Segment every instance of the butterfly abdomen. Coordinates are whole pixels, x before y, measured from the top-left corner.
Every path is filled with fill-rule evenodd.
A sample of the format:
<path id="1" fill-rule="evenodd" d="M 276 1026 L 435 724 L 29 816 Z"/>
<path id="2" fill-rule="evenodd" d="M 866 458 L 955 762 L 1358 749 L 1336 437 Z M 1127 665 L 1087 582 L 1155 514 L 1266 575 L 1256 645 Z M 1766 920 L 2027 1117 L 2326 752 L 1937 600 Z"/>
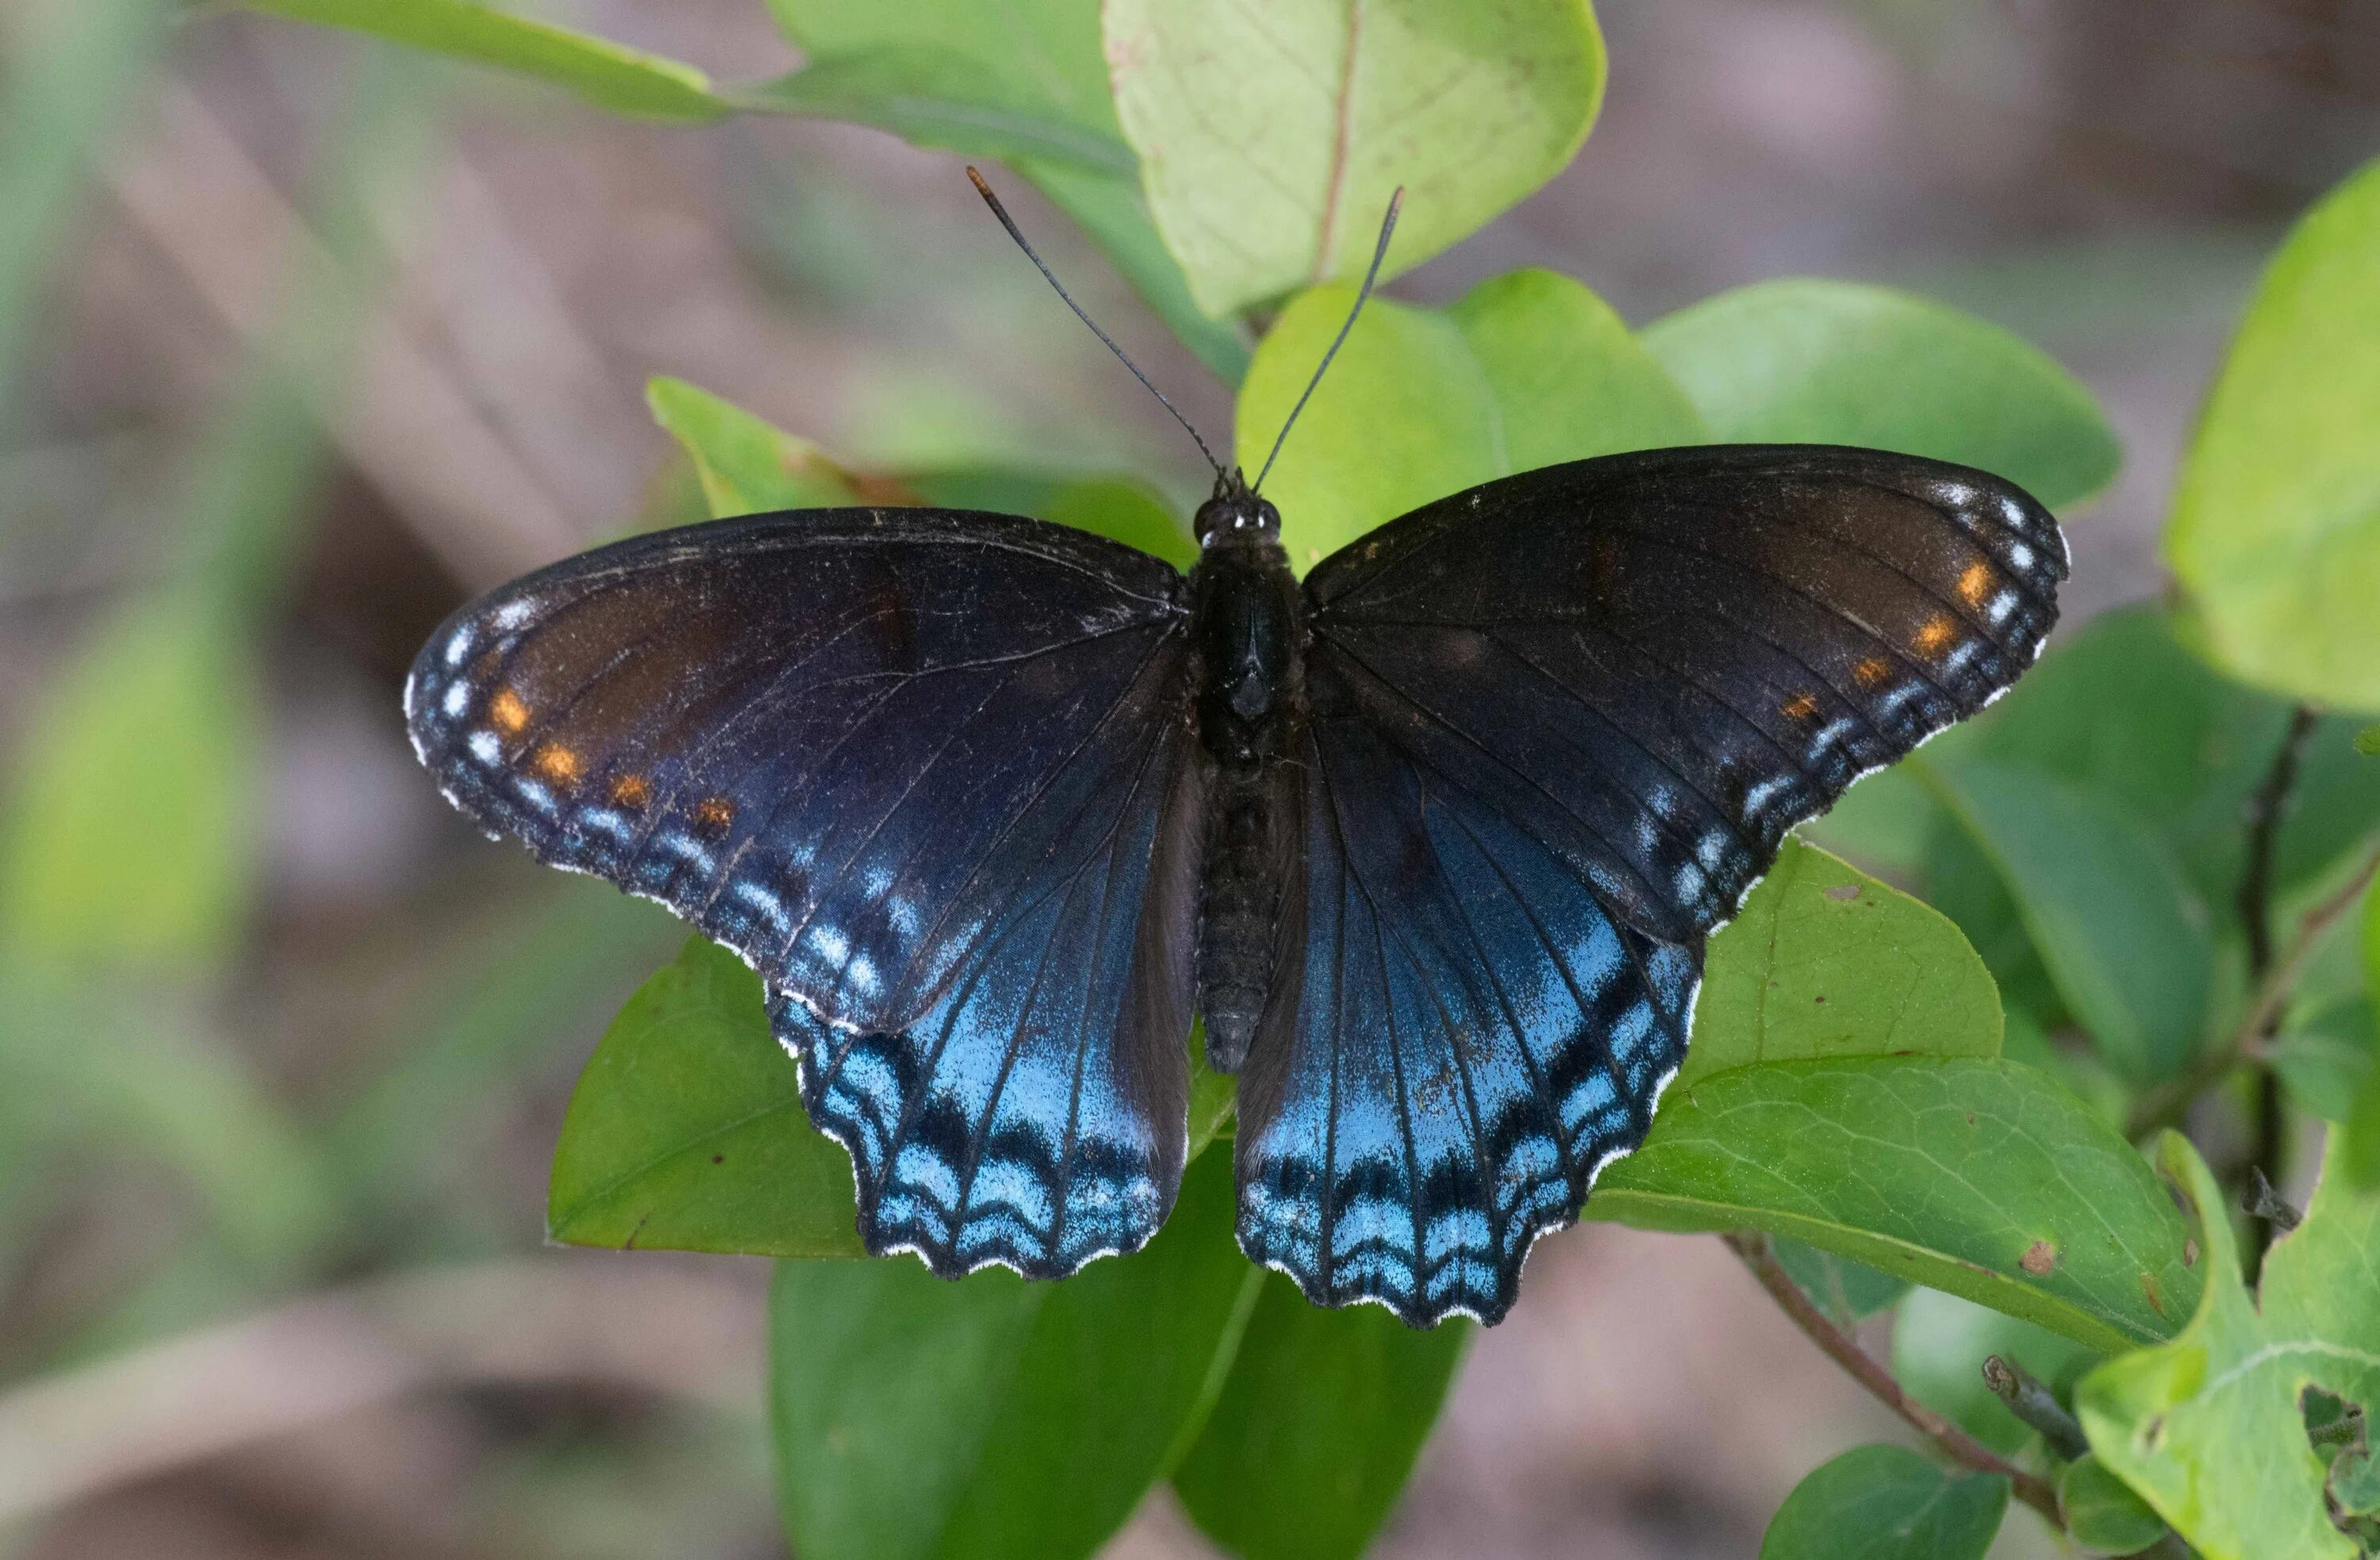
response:
<path id="1" fill-rule="evenodd" d="M 1245 1058 L 1273 981 L 1279 916 L 1294 853 L 1288 847 L 1288 794 L 1279 781 L 1303 730 L 1302 605 L 1285 555 L 1265 528 L 1209 539 L 1194 579 L 1193 632 L 1200 664 L 1196 715 L 1201 746 L 1214 769 L 1201 886 L 1196 969 L 1199 1008 L 1206 1021 L 1208 1059 L 1219 1070 L 1236 1071 Z"/>

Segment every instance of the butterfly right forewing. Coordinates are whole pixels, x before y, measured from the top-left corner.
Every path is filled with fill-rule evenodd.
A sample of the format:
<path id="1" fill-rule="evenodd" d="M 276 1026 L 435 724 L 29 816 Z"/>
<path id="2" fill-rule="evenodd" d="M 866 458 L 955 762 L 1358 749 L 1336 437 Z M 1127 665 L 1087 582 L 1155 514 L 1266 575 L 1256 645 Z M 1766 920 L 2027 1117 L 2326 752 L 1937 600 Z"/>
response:
<path id="1" fill-rule="evenodd" d="M 1242 1244 L 1325 1303 L 1378 1299 L 1417 1325 L 1460 1311 L 1495 1320 L 1512 1301 L 1530 1242 L 1573 1218 L 1599 1166 L 1643 1140 L 1660 1090 L 1683 1059 L 1705 941 L 1770 864 L 1787 828 L 1823 809 L 1854 779 L 1987 702 L 2032 662 L 2051 623 L 2066 554 L 2054 521 L 2021 492 L 1981 472 L 1878 452 L 1799 446 L 1717 446 L 1614 457 L 1528 473 L 1448 498 L 1393 522 L 1318 565 L 1307 580 L 1309 726 L 1304 752 L 1303 957 L 1287 960 L 1243 1082 L 1238 1138 Z"/>

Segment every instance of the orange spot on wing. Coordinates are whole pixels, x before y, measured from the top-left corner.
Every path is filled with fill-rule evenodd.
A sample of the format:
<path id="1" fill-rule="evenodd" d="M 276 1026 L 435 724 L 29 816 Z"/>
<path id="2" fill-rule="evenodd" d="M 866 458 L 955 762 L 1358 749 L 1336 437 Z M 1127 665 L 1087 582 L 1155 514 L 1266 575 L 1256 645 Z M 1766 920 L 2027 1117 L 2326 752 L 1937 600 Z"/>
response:
<path id="1" fill-rule="evenodd" d="M 529 708 L 517 693 L 508 688 L 499 689 L 489 703 L 489 719 L 495 729 L 506 736 L 516 735 L 526 725 L 529 717 Z"/>
<path id="2" fill-rule="evenodd" d="M 555 784 L 567 786 L 576 783 L 581 774 L 581 761 L 574 750 L 561 744 L 549 742 L 539 748 L 531 760 L 531 768 L 540 776 Z"/>
<path id="3" fill-rule="evenodd" d="M 1992 568 L 1981 560 L 1970 564 L 1961 574 L 1956 585 L 1957 593 L 1969 606 L 1980 608 L 1991 592 L 1995 578 Z"/>
<path id="4" fill-rule="evenodd" d="M 698 827 L 714 835 L 723 833 L 733 822 L 735 811 L 734 803 L 725 798 L 710 797 L 699 801 L 694 810 L 694 821 Z"/>
<path id="5" fill-rule="evenodd" d="M 1872 656 L 1856 663 L 1852 669 L 1853 679 L 1863 688 L 1875 689 L 1891 680 L 1893 668 L 1889 660 L 1880 656 Z"/>
<path id="6" fill-rule="evenodd" d="M 1953 644 L 1959 637 L 1956 626 L 1948 615 L 1937 615 L 1921 628 L 1913 641 L 1914 649 L 1928 655 L 1938 655 Z"/>
<path id="7" fill-rule="evenodd" d="M 613 778 L 609 788 L 610 800 L 616 806 L 632 809 L 641 809 L 650 798 L 650 784 L 644 776 L 635 774 L 623 774 Z"/>
<path id="8" fill-rule="evenodd" d="M 1805 691 L 1797 693 L 1781 706 L 1781 713 L 1786 718 L 1796 721 L 1805 721 L 1815 717 L 1820 709 L 1816 699 L 1810 693 Z"/>

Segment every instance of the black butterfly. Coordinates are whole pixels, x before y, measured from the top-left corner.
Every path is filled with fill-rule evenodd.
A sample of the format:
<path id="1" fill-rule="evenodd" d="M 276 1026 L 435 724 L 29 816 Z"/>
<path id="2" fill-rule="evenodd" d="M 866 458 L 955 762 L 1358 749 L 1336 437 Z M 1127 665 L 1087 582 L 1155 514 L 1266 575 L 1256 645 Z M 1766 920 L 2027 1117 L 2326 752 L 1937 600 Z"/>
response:
<path id="1" fill-rule="evenodd" d="M 665 903 L 758 969 L 812 1120 L 850 1151 L 868 1249 L 913 1250 L 951 1277 L 992 1261 L 1048 1278 L 1145 1242 L 1168 1213 L 1184 1164 L 1189 1028 L 1202 1013 L 1212 1064 L 1239 1073 L 1239 1240 L 1323 1304 L 1378 1299 L 1412 1323 L 1505 1314 L 1533 1239 L 1572 1220 L 1601 1166 L 1637 1145 L 1684 1054 L 1705 942 L 1773 859 L 1786 831 L 1938 729 L 1982 708 L 2030 664 L 2053 621 L 2066 549 L 2051 516 L 2014 486 L 1980 471 L 1879 451 L 1792 445 L 1692 447 L 1606 457 L 1495 481 L 1403 516 L 1293 579 L 1273 507 L 1228 472 L 1196 518 L 1202 557 L 1190 575 L 1116 542 L 1019 517 L 931 509 L 814 509 L 722 521 L 624 541 L 536 573 L 465 607 L 421 652 L 406 691 L 415 748 L 456 807 L 552 861 Z"/>

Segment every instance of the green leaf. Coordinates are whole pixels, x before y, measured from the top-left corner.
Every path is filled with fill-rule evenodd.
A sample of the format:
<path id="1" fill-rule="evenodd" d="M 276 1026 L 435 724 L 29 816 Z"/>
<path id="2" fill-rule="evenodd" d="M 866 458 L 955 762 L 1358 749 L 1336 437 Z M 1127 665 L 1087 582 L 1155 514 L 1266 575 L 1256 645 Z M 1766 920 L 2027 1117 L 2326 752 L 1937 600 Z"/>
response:
<path id="1" fill-rule="evenodd" d="M 1037 101 L 1049 117 L 1116 139 L 1122 134 L 1111 99 L 1101 50 L 1097 0 L 1010 0 L 992 7 L 965 0 L 913 0 L 886 6 L 879 0 L 770 0 L 770 7 L 785 35 L 815 61 L 851 57 L 880 50 L 933 50 L 965 58 L 996 93 Z"/>
<path id="2" fill-rule="evenodd" d="M 2337 1147 L 2301 1225 L 2269 1249 L 2256 1295 L 2245 1289 L 2223 1193 L 2187 1140 L 2168 1133 L 2161 1144 L 2160 1161 L 2197 1213 L 2207 1277 L 2204 1299 L 2185 1331 L 2169 1343 L 2111 1360 L 2082 1380 L 2076 1409 L 2095 1454 L 2209 1560 L 2289 1555 L 2293 1560 L 2353 1560 L 2362 1547 L 2333 1525 L 2324 1502 L 2325 1469 L 2307 1438 L 2301 1400 L 2314 1387 L 2370 1410 L 2380 1408 L 2380 1295 L 2372 1279 L 2380 1263 L 2380 1200 L 2356 1196 L 2336 1172 Z"/>
<path id="3" fill-rule="evenodd" d="M 1772 1250 L 1781 1267 L 1819 1309 L 1840 1327 L 1849 1331 L 1864 1319 L 1895 1305 L 1910 1294 L 1912 1286 L 1907 1279 L 1880 1272 L 1796 1240 L 1779 1237 L 1772 1242 Z"/>
<path id="4" fill-rule="evenodd" d="M 2380 756 L 2380 725 L 2366 725 L 2357 732 L 2353 739 L 2353 749 L 2356 753 L 2364 756 Z"/>
<path id="5" fill-rule="evenodd" d="M 1801 825 L 1798 836 L 1865 867 L 1888 871 L 1906 880 L 1922 880 L 1927 849 L 1941 823 L 1941 809 L 1907 766 L 1895 764 L 1858 779 L 1826 813 Z"/>
<path id="6" fill-rule="evenodd" d="M 226 612 L 191 591 L 174 591 L 131 605 L 102 628 L 54 683 L 22 743 L 14 796 L 0 824 L 0 933 L 23 955 L 51 960 L 194 968 L 220 961 L 243 931 L 255 861 L 253 797 L 261 736 L 257 668 L 245 635 Z"/>
<path id="7" fill-rule="evenodd" d="M 1763 282 L 1718 295 L 1656 322 L 1644 332 L 1645 346 L 1685 390 L 1718 440 L 1731 442 L 1805 442 L 1864 445 L 1957 462 L 1999 474 L 2054 507 L 2067 506 L 2106 487 L 2120 463 L 2121 449 L 2088 392 L 2048 357 L 2008 332 L 1945 306 L 1883 287 L 1815 278 Z"/>
<path id="8" fill-rule="evenodd" d="M 2369 996 L 2357 993 L 2338 996 L 2291 1020 L 2270 1043 L 2268 1055 L 2292 1103 L 2301 1109 L 2334 1123 L 2350 1120 L 2357 1095 L 2373 1068 L 2376 1030 L 2374 1005 Z"/>
<path id="9" fill-rule="evenodd" d="M 1094 128 L 1055 111 L 1038 86 L 1014 87 L 983 69 L 977 59 L 949 47 L 893 44 L 825 55 L 804 69 L 736 94 L 737 105 L 865 124 L 892 133 L 918 147 L 955 152 L 969 156 L 1033 160 L 1129 177 L 1138 171 L 1133 152 L 1112 129 Z"/>
<path id="10" fill-rule="evenodd" d="M 798 1068 L 769 1033 L 760 981 L 731 953 L 696 937 L 634 995 L 607 1030 L 573 1092 L 552 1163 L 548 1203 L 548 1232 L 556 1240 L 577 1245 L 759 1253 L 785 1257 L 864 1256 L 857 1236 L 851 1165 L 844 1149 L 810 1126 L 798 1098 Z"/>
<path id="11" fill-rule="evenodd" d="M 2376 1459 L 2368 1446 L 2348 1447 L 2332 1464 L 2326 1484 L 2329 1499 L 2346 1515 L 2368 1519 L 2380 1515 L 2380 1459 Z"/>
<path id="12" fill-rule="evenodd" d="M 1105 0 L 1104 29 L 1118 115 L 1141 160 L 1151 208 L 1200 305 L 1218 315 L 1266 302 L 1300 286 L 1362 276 L 1392 192 L 1402 186 L 1406 201 L 1382 275 L 1394 276 L 1463 238 L 1552 177 L 1580 146 L 1599 107 L 1605 72 L 1604 47 L 1587 0 L 1515 0 L 1488 7 L 1455 0 L 1409 0 L 1392 7 L 1334 0 L 1287 0 L 1256 10 L 1214 0 Z"/>
<path id="13" fill-rule="evenodd" d="M 779 25 L 809 55 L 809 67 L 771 90 L 846 98 L 838 110 L 926 145 L 1006 161 L 1087 233 L 1159 316 L 1223 382 L 1236 385 L 1248 362 L 1248 347 L 1234 324 L 1211 318 L 1193 301 L 1187 281 L 1156 230 L 1142 189 L 1137 159 L 1126 144 L 1111 102 L 1096 0 L 1020 0 L 991 7 L 958 0 L 916 0 L 893 6 L 874 0 L 771 0 Z M 903 78 L 882 61 L 952 61 Z M 859 84 L 880 89 L 874 99 L 851 91 Z"/>
<path id="14" fill-rule="evenodd" d="M 1138 177 L 1094 172 L 1073 165 L 1021 160 L 1012 165 L 1088 235 L 1158 317 L 1225 385 L 1238 387 L 1249 368 L 1251 351 L 1245 330 L 1234 322 L 1211 318 L 1194 300 L 1185 276 L 1157 232 Z"/>
<path id="15" fill-rule="evenodd" d="M 1172 1481 L 1191 1517 L 1216 1543 L 1244 1560 L 1354 1560 L 1390 1513 L 1411 1471 L 1473 1330 L 1459 1322 L 1423 1331 L 1410 1330 L 1383 1310 L 1362 1305 L 1333 1311 L 1310 1305 L 1289 1279 L 1269 1274 L 1221 1395 Z"/>
<path id="16" fill-rule="evenodd" d="M 1207 1061 L 1203 1018 L 1195 1019 L 1188 1041 L 1190 1078 L 1185 1162 L 1196 1160 L 1215 1139 L 1224 1136 L 1234 1121 L 1236 1106 L 1236 1077 L 1214 1070 Z"/>
<path id="17" fill-rule="evenodd" d="M 1524 270 L 1486 281 L 1448 309 L 1435 311 L 1377 299 L 1366 307 L 1287 441 L 1266 487 L 1283 515 L 1283 541 L 1301 571 L 1364 532 L 1429 500 L 1513 472 L 1615 451 L 1694 442 L 1703 435 L 1694 411 L 1609 308 L 1584 286 L 1548 271 Z M 1241 465 L 1257 473 L 1345 317 L 1355 295 L 1350 286 L 1327 286 L 1305 293 L 1290 304 L 1260 345 L 1236 406 L 1236 445 Z"/>
<path id="18" fill-rule="evenodd" d="M 2059 994 L 2113 1067 L 2136 1085 L 2170 1078 L 2196 1054 L 2206 1023 L 2212 952 L 2204 908 L 2163 846 L 2130 816 L 2099 797 L 2035 773 L 1982 762 L 1925 767 L 1937 794 L 1998 870 Z"/>
<path id="19" fill-rule="evenodd" d="M 694 460 L 710 512 L 718 518 L 792 508 L 836 506 L 861 502 L 853 477 L 812 444 L 685 381 L 660 375 L 647 382 L 647 402 L 656 420 L 674 436 Z"/>
<path id="20" fill-rule="evenodd" d="M 1196 558 L 1196 549 L 1180 516 L 1146 485 L 1127 480 L 984 468 L 931 470 L 885 479 L 863 477 L 841 466 L 816 445 L 684 381 L 660 376 L 649 382 L 647 396 L 653 414 L 692 457 L 707 505 L 714 517 L 784 509 L 864 504 L 948 506 L 1022 514 L 1097 532 L 1148 551 L 1186 569 Z"/>
<path id="21" fill-rule="evenodd" d="M 2380 1065 L 2368 1068 L 2350 1103 L 2343 1144 L 2334 1146 L 2339 1170 L 2350 1185 L 2365 1194 L 2380 1193 Z M 2368 990 L 2380 994 L 2380 894 L 2367 894 L 2362 929 Z"/>
<path id="22" fill-rule="evenodd" d="M 2101 1357 L 2099 1353 L 2034 1324 L 1928 1287 L 1912 1293 L 1895 1316 L 1890 1354 L 1894 1375 L 1912 1395 L 1995 1450 L 2011 1456 L 2026 1446 L 2035 1434 L 1990 1388 L 1981 1372 L 1985 1360 L 1995 1353 L 2055 1388 L 2070 1382 Z"/>
<path id="23" fill-rule="evenodd" d="M 793 1548 L 812 1560 L 1087 1556 L 1123 1522 L 1147 1489 L 1177 1463 L 1219 1393 L 1264 1278 L 1233 1247 L 1231 1156 L 1210 1152 L 1190 1166 L 1173 1215 L 1142 1252 L 1098 1261 L 1062 1283 L 1028 1283 L 1002 1269 L 947 1284 L 908 1258 L 864 1262 L 790 1262 L 780 1267 L 771 1302 L 771 1400 L 781 1497 Z"/>
<path id="24" fill-rule="evenodd" d="M 1183 515 L 1146 485 L 1131 480 L 1047 474 L 1012 469 L 962 469 L 905 474 L 900 481 L 924 502 L 949 506 L 1021 514 L 1092 531 L 1155 555 L 1186 571 L 1196 562 L 1197 550 Z"/>
<path id="25" fill-rule="evenodd" d="M 814 1258 L 862 1257 L 849 1155 L 809 1122 L 798 1096 L 798 1069 L 768 1028 L 760 980 L 733 954 L 698 936 L 686 941 L 676 960 L 650 978 L 620 1010 L 582 1073 L 565 1117 L 551 1172 L 547 1222 L 551 1237 L 567 1244 Z M 1187 1155 L 1194 1160 L 1229 1125 L 1234 1102 L 1233 1080 L 1205 1066 L 1202 1034 L 1195 1027 L 1189 1042 L 1192 1082 Z"/>
<path id="26" fill-rule="evenodd" d="M 590 104 L 614 112 L 669 120 L 701 121 L 723 116 L 734 106 L 714 94 L 708 76 L 689 65 L 464 0 L 243 0 L 252 9 L 299 20 L 364 32 L 432 52 L 509 69 L 571 91 Z"/>
<path id="27" fill-rule="evenodd" d="M 1880 1444 L 1853 1448 L 1815 1469 L 1793 1490 L 1770 1522 L 1759 1549 L 1760 1560 L 1981 1560 L 1996 1536 L 2010 1493 L 2007 1479 L 1994 1475 L 1949 1473 L 1906 1448 Z"/>
<path id="28" fill-rule="evenodd" d="M 2165 542 L 2167 560 L 2187 592 L 2206 648 L 2232 674 L 2298 701 L 2364 710 L 2380 707 L 2380 664 L 2371 603 L 2380 596 L 2380 162 L 2357 172 L 2299 221 L 2266 271 L 2207 400 L 2181 474 Z"/>
<path id="29" fill-rule="evenodd" d="M 2183 1261 L 2184 1225 L 2161 1186 L 2129 1143 L 2047 1077 L 2010 1062 L 1951 1058 L 1864 1057 L 1761 1064 L 1730 1069 L 1668 1091 L 1645 1146 L 1603 1172 L 1584 1214 L 1646 1228 L 1694 1232 L 1753 1228 L 1793 1237 L 2039 1324 L 2097 1349 L 2112 1351 L 2170 1335 L 2195 1298 L 2198 1277 Z"/>
<path id="30" fill-rule="evenodd" d="M 2147 1504 L 2094 1455 L 2087 1455 L 2064 1468 L 2058 1481 L 2059 1505 L 2071 1538 L 2087 1551 L 2114 1555 L 2131 1555 L 2157 1542 L 2168 1530 L 2166 1524 Z"/>
<path id="31" fill-rule="evenodd" d="M 1748 895 L 1733 920 L 1712 941 L 1680 1087 L 1748 1063 L 1862 1055 L 1998 1056 L 2001 1036 L 2001 1014 L 1992 979 L 1957 928 L 1936 910 L 1814 847 L 1789 839 L 1768 875 Z"/>
<path id="32" fill-rule="evenodd" d="M 2106 613 L 2058 642 L 2013 691 L 1938 749 L 1946 760 L 1979 759 L 2037 771 L 2100 795 L 2159 835 L 2215 910 L 2227 914 L 2244 867 L 2242 809 L 2269 769 L 2291 720 L 2288 703 L 2222 677 L 2183 645 L 2169 613 L 2154 606 Z M 2326 873 L 2380 825 L 2380 785 L 2352 750 L 2352 721 L 2321 720 L 2304 746 L 2275 867 L 2276 883 L 2284 892 Z"/>

